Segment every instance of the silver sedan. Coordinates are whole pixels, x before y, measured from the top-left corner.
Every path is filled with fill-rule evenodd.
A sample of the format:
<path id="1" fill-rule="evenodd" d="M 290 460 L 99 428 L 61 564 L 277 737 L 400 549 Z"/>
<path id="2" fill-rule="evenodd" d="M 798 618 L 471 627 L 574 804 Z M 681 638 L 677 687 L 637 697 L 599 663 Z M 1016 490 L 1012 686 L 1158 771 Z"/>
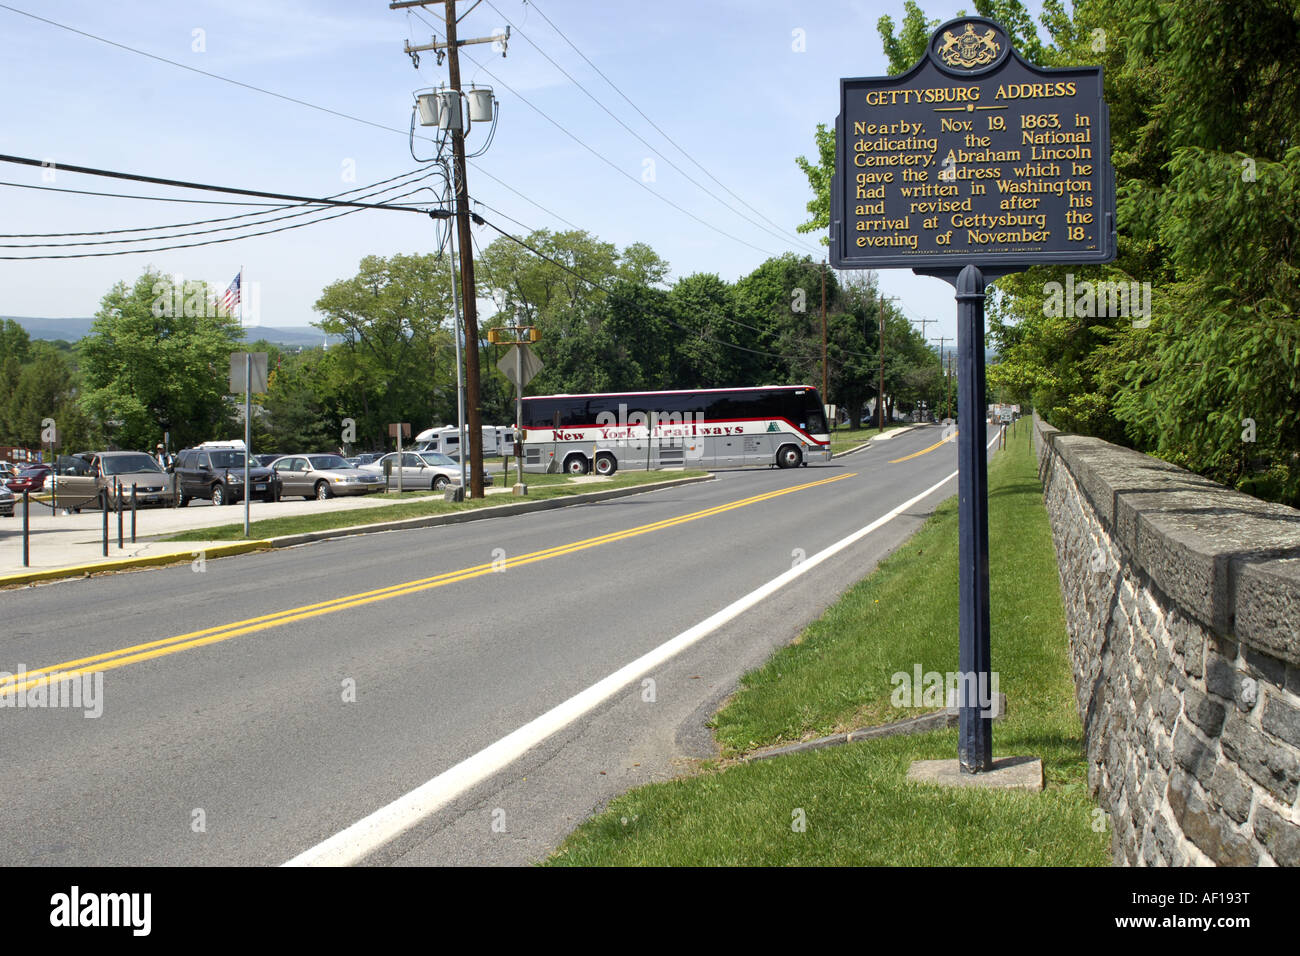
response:
<path id="1" fill-rule="evenodd" d="M 270 465 L 282 482 L 281 494 L 285 496 L 296 495 L 323 500 L 339 495 L 357 495 L 384 490 L 383 477 L 350 466 L 342 456 L 328 454 L 282 456 Z"/>
<path id="2" fill-rule="evenodd" d="M 460 464 L 445 455 L 432 452 L 402 452 L 400 468 L 403 490 L 420 490 L 426 488 L 439 492 L 449 486 L 459 485 L 461 480 Z M 363 465 L 360 469 L 381 476 L 388 475 L 388 487 L 393 490 L 398 484 L 398 453 L 391 453 L 368 465 Z M 491 485 L 492 477 L 484 472 L 484 485 Z"/>

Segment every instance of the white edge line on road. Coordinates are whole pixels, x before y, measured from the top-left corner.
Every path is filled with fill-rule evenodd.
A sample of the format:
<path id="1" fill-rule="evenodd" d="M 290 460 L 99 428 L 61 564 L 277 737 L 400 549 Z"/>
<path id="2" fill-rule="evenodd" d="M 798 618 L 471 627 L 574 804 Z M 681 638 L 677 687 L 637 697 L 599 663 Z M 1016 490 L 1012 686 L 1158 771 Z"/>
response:
<path id="1" fill-rule="evenodd" d="M 392 802 L 283 864 L 283 866 L 345 866 L 354 864 L 504 768 L 548 738 L 587 714 L 631 682 L 677 655 L 793 581 L 876 530 L 956 477 L 956 471 L 862 528 L 812 556 L 680 634 Z"/>

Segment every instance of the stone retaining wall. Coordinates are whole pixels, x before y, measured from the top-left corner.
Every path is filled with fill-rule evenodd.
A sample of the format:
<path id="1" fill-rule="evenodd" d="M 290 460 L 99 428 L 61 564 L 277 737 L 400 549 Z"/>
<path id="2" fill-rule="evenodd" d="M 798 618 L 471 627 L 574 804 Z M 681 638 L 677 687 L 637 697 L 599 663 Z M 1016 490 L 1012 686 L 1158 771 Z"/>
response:
<path id="1" fill-rule="evenodd" d="M 1113 859 L 1131 865 L 1300 865 L 1300 512 L 1230 490 L 1165 462 L 1092 438 L 1068 435 L 1034 419 L 1034 440 L 1058 557 L 1079 712 L 1083 721 L 1091 789 L 1111 819 Z"/>

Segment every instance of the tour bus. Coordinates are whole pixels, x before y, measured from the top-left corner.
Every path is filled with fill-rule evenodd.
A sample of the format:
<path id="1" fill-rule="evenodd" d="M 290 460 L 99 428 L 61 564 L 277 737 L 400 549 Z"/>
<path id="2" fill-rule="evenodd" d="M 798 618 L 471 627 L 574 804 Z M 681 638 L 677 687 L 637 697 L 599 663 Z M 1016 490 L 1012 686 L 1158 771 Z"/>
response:
<path id="1" fill-rule="evenodd" d="M 808 386 L 769 386 L 759 387 L 524 397 L 522 429 L 524 468 L 528 472 L 611 475 L 620 467 L 645 469 L 680 467 L 724 468 L 767 464 L 787 468 L 830 460 L 829 432 L 818 390 Z"/>

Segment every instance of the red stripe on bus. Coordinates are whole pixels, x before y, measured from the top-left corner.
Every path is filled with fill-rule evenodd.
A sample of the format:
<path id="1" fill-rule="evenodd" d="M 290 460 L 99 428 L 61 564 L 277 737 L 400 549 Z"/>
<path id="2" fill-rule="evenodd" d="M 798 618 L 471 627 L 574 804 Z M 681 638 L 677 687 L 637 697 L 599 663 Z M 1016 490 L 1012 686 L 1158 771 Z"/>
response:
<path id="1" fill-rule="evenodd" d="M 721 424 L 741 422 L 750 423 L 777 421 L 783 422 L 812 445 L 820 447 L 829 447 L 829 441 L 823 442 L 816 439 L 788 419 L 781 417 L 759 419 L 715 419 L 693 420 L 689 423 L 685 422 L 670 423 L 658 422 L 657 425 L 675 426 Z M 552 425 L 525 427 L 529 431 L 552 431 L 569 429 L 641 427 L 642 422 L 637 425 L 612 423 L 604 425 L 597 424 L 567 425 L 557 429 Z M 724 436 L 706 435 L 693 437 L 730 437 Z"/>

